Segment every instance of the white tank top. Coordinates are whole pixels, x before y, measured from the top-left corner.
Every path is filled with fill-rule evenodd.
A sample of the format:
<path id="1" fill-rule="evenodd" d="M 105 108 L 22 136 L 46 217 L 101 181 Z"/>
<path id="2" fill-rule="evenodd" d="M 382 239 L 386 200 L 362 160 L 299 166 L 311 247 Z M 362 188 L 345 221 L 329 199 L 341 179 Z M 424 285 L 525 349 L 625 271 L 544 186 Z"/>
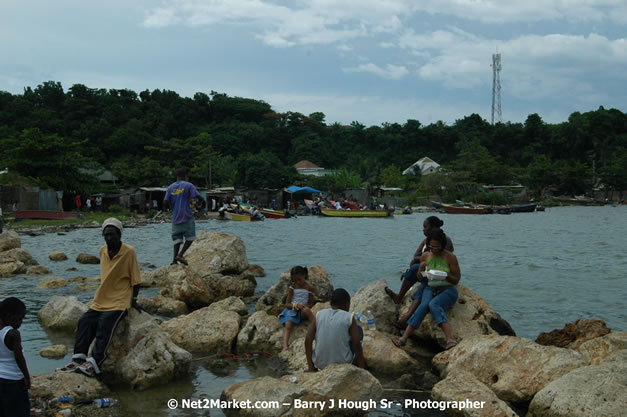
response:
<path id="1" fill-rule="evenodd" d="M 8 349 L 4 341 L 5 338 L 8 332 L 14 328 L 11 326 L 5 326 L 0 332 L 0 378 L 11 380 L 20 380 L 25 377 L 17 365 L 15 359 L 14 352 Z"/>

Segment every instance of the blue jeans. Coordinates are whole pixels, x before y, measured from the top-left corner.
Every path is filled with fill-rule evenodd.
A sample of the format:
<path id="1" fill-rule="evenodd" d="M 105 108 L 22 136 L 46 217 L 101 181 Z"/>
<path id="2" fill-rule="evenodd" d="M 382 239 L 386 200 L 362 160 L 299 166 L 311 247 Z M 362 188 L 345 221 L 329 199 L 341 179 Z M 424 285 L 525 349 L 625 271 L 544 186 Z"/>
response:
<path id="1" fill-rule="evenodd" d="M 409 286 L 413 286 L 417 281 L 417 274 L 419 270 L 420 266 L 419 262 L 418 264 L 415 264 L 408 269 L 406 271 L 403 275 L 401 279 L 406 280 L 412 285 Z"/>
<path id="2" fill-rule="evenodd" d="M 454 287 L 450 287 L 440 291 L 425 285 L 422 295 L 421 303 L 408 321 L 408 324 L 415 328 L 418 328 L 424 319 L 427 313 L 431 312 L 437 325 L 448 322 L 445 311 L 454 305 L 458 297 L 458 290 Z M 437 295 L 434 297 L 433 290 L 437 291 Z"/>

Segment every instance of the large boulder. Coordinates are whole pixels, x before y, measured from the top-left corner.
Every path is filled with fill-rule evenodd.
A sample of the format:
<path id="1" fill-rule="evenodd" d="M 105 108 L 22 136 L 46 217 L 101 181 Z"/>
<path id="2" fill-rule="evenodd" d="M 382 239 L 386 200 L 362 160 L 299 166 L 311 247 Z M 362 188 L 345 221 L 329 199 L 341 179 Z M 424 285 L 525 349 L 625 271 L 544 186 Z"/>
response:
<path id="1" fill-rule="evenodd" d="M 47 277 L 49 278 L 44 278 L 40 280 L 38 284 L 38 288 L 47 288 L 51 289 L 60 288 L 64 288 L 67 286 L 67 282 L 64 278 L 58 277 Z"/>
<path id="2" fill-rule="evenodd" d="M 431 369 L 430 362 L 434 354 L 410 342 L 405 349 L 400 349 L 393 345 L 390 335 L 377 331 L 364 330 L 364 338 L 362 342 L 362 347 L 366 364 L 369 370 L 376 374 L 399 375 L 411 370 L 412 373 L 423 373 Z"/>
<path id="3" fill-rule="evenodd" d="M 284 328 L 279 322 L 279 318 L 275 315 L 270 315 L 263 311 L 257 311 L 248 318 L 244 326 L 238 334 L 236 347 L 238 352 L 263 351 L 268 351 L 272 352 L 281 350 Z"/>
<path id="4" fill-rule="evenodd" d="M 456 369 L 447 375 L 445 379 L 439 382 L 433 387 L 431 395 L 434 400 L 440 401 L 454 402 L 459 405 L 463 403 L 464 407 L 454 408 L 450 407 L 445 410 L 446 414 L 450 416 L 461 417 L 519 417 L 504 401 L 500 400 L 490 388 L 478 380 L 472 374 L 462 370 Z"/>
<path id="5" fill-rule="evenodd" d="M 351 298 L 351 311 L 358 312 L 365 314 L 369 309 L 375 318 L 376 327 L 378 331 L 383 331 L 388 333 L 397 334 L 398 330 L 392 325 L 398 316 L 398 306 L 392 302 L 390 298 L 385 292 L 385 288 L 388 284 L 384 279 L 371 282 L 358 290 Z"/>
<path id="6" fill-rule="evenodd" d="M 148 298 L 140 296 L 138 298 L 138 304 L 149 313 L 169 317 L 173 317 L 189 313 L 187 305 L 182 301 L 159 295 L 152 298 Z"/>
<path id="7" fill-rule="evenodd" d="M 169 297 L 185 302 L 190 309 L 196 309 L 208 306 L 215 300 L 215 296 L 211 292 L 202 276 L 197 273 L 192 269 L 188 269 L 185 275 L 181 275 L 178 280 L 167 287 L 162 288 L 159 294 L 164 297 Z"/>
<path id="8" fill-rule="evenodd" d="M 487 335 L 498 335 L 515 336 L 515 333 L 509 324 L 481 297 L 477 293 L 462 285 L 457 285 L 457 289 L 459 293 L 458 299 L 454 306 L 446 312 L 447 318 L 453 330 L 453 334 L 459 340 Z M 435 321 L 431 314 L 427 314 L 421 325 L 414 333 L 419 338 L 433 340 L 443 347 L 446 343 L 446 339 L 440 327 L 436 325 Z"/>
<path id="9" fill-rule="evenodd" d="M 180 276 L 178 280 L 161 289 L 160 294 L 166 297 L 171 297 L 183 301 L 192 309 L 202 308 L 220 300 L 233 296 L 238 296 L 245 297 L 253 295 L 256 286 L 256 282 L 253 276 L 246 273 L 234 276 L 217 273 L 209 271 L 202 274 L 197 270 L 190 267 L 185 267 L 185 275 Z"/>
<path id="10" fill-rule="evenodd" d="M 271 315 L 278 315 L 283 310 L 289 287 L 291 285 L 290 270 L 281 273 L 278 283 L 271 287 L 258 301 L 255 307 L 256 311 L 265 311 Z M 329 301 L 333 290 L 333 286 L 329 278 L 328 273 L 324 267 L 320 266 L 308 267 L 308 280 L 314 289 L 314 304 L 316 303 Z"/>
<path id="11" fill-rule="evenodd" d="M 75 331 L 80 317 L 89 309 L 86 305 L 82 303 L 74 296 L 53 296 L 48 303 L 46 303 L 38 313 L 39 322 L 45 327 L 52 329 L 58 330 Z"/>
<path id="12" fill-rule="evenodd" d="M 99 264 L 100 262 L 100 257 L 89 254 L 83 253 L 81 253 L 77 256 L 76 261 L 77 263 L 86 264 Z"/>
<path id="13" fill-rule="evenodd" d="M 0 263 L 0 277 L 9 277 L 13 275 L 23 274 L 27 272 L 27 266 L 23 262 L 17 261 L 7 261 L 9 262 Z"/>
<path id="14" fill-rule="evenodd" d="M 87 401 L 97 398 L 105 397 L 109 396 L 109 388 L 96 378 L 91 378 L 79 373 L 75 372 L 70 373 L 66 372 L 53 372 L 40 375 L 36 378 L 32 378 L 32 386 L 29 392 L 30 399 L 33 404 L 42 404 L 46 403 L 50 400 L 65 395 L 69 395 L 73 396 L 76 402 Z"/>
<path id="15" fill-rule="evenodd" d="M 143 270 L 140 271 L 141 277 L 141 287 L 166 287 L 178 281 L 186 275 L 186 270 L 182 264 L 175 264 L 162 267 L 151 271 Z"/>
<path id="16" fill-rule="evenodd" d="M 241 298 L 237 296 L 230 296 L 212 304 L 211 307 L 215 309 L 221 309 L 225 311 L 231 311 L 235 312 L 241 316 L 247 316 L 248 312 L 247 306 Z"/>
<path id="17" fill-rule="evenodd" d="M 243 241 L 238 237 L 220 233 L 205 231 L 201 231 L 185 255 L 189 266 L 201 271 L 210 270 L 224 274 L 239 274 L 245 271 L 249 265 L 245 247 Z"/>
<path id="18" fill-rule="evenodd" d="M 107 358 L 102 367 L 102 380 L 109 383 L 126 385 L 139 390 L 167 383 L 186 374 L 192 359 L 192 355 L 172 342 L 166 333 L 162 331 L 157 321 L 148 314 L 131 308 L 128 315 L 119 325 L 112 339 L 107 352 Z"/>
<path id="19" fill-rule="evenodd" d="M 0 235 L 0 252 L 2 252 L 21 247 L 21 240 L 19 236 L 16 232 L 8 230 L 4 230 Z"/>
<path id="20" fill-rule="evenodd" d="M 595 338 L 584 343 L 579 346 L 578 350 L 588 361 L 592 366 L 600 363 L 607 357 L 617 351 L 627 349 L 627 331 L 622 331 L 624 332 L 611 333 L 601 337 Z"/>
<path id="21" fill-rule="evenodd" d="M 229 401 L 245 401 L 250 400 L 253 404 L 257 401 L 266 401 L 270 399 L 277 401 L 281 408 L 243 408 L 239 410 L 239 416 L 324 416 L 365 415 L 372 404 L 380 399 L 383 392 L 381 384 L 367 371 L 349 364 L 332 365 L 319 372 L 313 373 L 301 373 L 285 376 L 280 379 L 269 377 L 256 378 L 229 386 L 223 391 L 222 399 Z M 344 408 L 340 400 L 350 401 Z"/>
<path id="22" fill-rule="evenodd" d="M 0 253 L 0 263 L 13 262 L 21 262 L 26 265 L 38 265 L 38 263 L 32 256 L 32 255 L 25 250 L 21 248 L 14 248 Z"/>
<path id="23" fill-rule="evenodd" d="M 574 370 L 551 382 L 535 395 L 529 406 L 528 417 L 584 417 L 591 416 L 620 417 L 624 416 L 627 409 L 627 350 L 618 351 L 598 365 L 585 366 Z"/>
<path id="24" fill-rule="evenodd" d="M 475 338 L 465 339 L 454 348 L 443 352 L 434 357 L 432 363 L 440 372 L 442 378 L 454 369 L 461 369 L 471 373 L 480 381 L 490 387 L 500 399 L 517 403 L 528 401 L 539 391 L 551 382 L 559 378 L 572 370 L 588 364 L 585 358 L 579 353 L 569 349 L 538 345 L 531 340 L 518 337 L 492 335 Z"/>
<path id="25" fill-rule="evenodd" d="M 581 345 L 589 340 L 606 335 L 611 331 L 603 320 L 586 318 L 577 320 L 572 323 L 567 323 L 563 329 L 557 329 L 548 333 L 542 332 L 537 336 L 536 343 L 547 346 L 554 346 L 578 350 Z"/>
<path id="26" fill-rule="evenodd" d="M 167 333 L 176 344 L 191 352 L 205 352 L 214 353 L 223 351 L 230 352 L 237 337 L 242 319 L 240 315 L 233 311 L 227 311 L 217 307 L 210 306 L 195 311 L 185 316 L 178 317 L 165 322 L 161 325 L 162 329 Z"/>

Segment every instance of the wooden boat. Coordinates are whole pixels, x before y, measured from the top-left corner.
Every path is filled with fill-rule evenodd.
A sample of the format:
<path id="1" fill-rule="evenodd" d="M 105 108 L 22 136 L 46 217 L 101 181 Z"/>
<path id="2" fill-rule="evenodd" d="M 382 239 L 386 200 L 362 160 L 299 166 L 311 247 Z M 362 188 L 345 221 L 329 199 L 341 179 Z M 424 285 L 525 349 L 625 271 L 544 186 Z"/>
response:
<path id="1" fill-rule="evenodd" d="M 411 208 L 407 207 L 403 208 L 395 208 L 393 214 L 396 215 L 401 215 L 412 214 L 412 212 Z"/>
<path id="2" fill-rule="evenodd" d="M 379 210 L 342 210 L 323 208 L 321 210 L 322 215 L 332 217 L 387 217 L 391 216 L 393 212 L 389 211 Z"/>
<path id="3" fill-rule="evenodd" d="M 260 221 L 264 220 L 264 217 L 258 218 L 254 218 L 250 214 L 246 213 L 236 213 L 228 211 L 226 212 L 225 213 L 225 219 L 229 220 L 238 221 Z"/>
<path id="4" fill-rule="evenodd" d="M 459 206 L 446 204 L 442 204 L 442 208 L 446 213 L 453 214 L 489 214 L 493 213 L 492 208 L 488 207 L 477 207 Z"/>
<path id="5" fill-rule="evenodd" d="M 514 213 L 529 212 L 533 212 L 536 210 L 537 204 L 533 203 L 529 203 L 531 204 L 525 204 L 514 206 L 511 207 L 511 211 Z"/>
<path id="6" fill-rule="evenodd" d="M 437 209 L 441 209 L 442 207 L 442 203 L 435 201 L 431 201 L 432 206 Z"/>
<path id="7" fill-rule="evenodd" d="M 263 208 L 259 210 L 263 213 L 266 218 L 277 219 L 282 219 L 286 217 L 285 213 L 284 211 L 268 209 L 267 208 Z"/>
<path id="8" fill-rule="evenodd" d="M 43 210 L 20 210 L 12 212 L 16 219 L 63 219 L 76 218 L 78 213 L 74 212 L 52 211 Z"/>

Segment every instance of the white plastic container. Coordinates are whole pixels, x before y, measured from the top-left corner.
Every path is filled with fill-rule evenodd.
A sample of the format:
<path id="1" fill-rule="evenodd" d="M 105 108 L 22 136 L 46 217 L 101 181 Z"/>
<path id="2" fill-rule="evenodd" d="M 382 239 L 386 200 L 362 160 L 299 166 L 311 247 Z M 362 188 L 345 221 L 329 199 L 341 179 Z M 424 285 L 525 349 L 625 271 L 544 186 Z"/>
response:
<path id="1" fill-rule="evenodd" d="M 433 269 L 428 271 L 427 272 L 427 278 L 431 280 L 445 280 L 448 275 L 448 273 L 444 271 Z"/>

